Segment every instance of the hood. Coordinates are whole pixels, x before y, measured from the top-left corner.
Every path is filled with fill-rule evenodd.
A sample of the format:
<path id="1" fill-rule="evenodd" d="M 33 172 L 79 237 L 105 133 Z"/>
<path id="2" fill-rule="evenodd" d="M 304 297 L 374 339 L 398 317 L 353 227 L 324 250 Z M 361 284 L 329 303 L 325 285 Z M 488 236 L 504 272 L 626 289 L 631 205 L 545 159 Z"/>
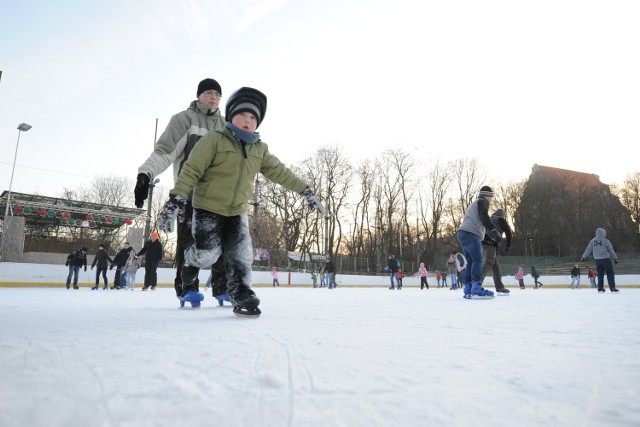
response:
<path id="1" fill-rule="evenodd" d="M 505 214 L 503 209 L 497 209 L 491 216 L 493 217 L 504 218 Z"/>
<path id="2" fill-rule="evenodd" d="M 420 267 L 424 267 L 424 263 L 420 263 Z"/>
<path id="3" fill-rule="evenodd" d="M 596 234 L 595 234 L 597 238 L 606 238 L 606 230 L 602 228 L 597 228 L 596 230 Z"/>

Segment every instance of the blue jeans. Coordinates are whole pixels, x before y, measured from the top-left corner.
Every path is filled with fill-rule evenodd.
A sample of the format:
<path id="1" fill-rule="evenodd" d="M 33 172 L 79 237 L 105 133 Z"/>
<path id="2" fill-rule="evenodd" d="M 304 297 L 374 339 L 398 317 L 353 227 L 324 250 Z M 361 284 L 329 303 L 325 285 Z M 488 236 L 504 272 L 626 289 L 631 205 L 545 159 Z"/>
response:
<path id="1" fill-rule="evenodd" d="M 66 282 L 66 287 L 70 289 L 70 284 L 72 276 L 73 276 L 73 287 L 76 288 L 78 287 L 78 278 L 80 266 L 69 265 L 69 273 Z"/>
<path id="2" fill-rule="evenodd" d="M 394 278 L 395 278 L 397 286 L 400 286 L 400 284 L 397 272 L 390 272 L 390 281 L 392 289 L 394 286 Z"/>
<path id="3" fill-rule="evenodd" d="M 458 278 L 457 273 L 450 273 L 450 275 L 452 286 L 457 286 L 458 282 Z"/>
<path id="4" fill-rule="evenodd" d="M 457 231 L 457 239 L 461 246 L 467 262 L 467 265 L 464 271 L 464 284 L 482 283 L 482 274 L 483 258 L 481 238 L 472 233 L 461 230 Z"/>
<path id="5" fill-rule="evenodd" d="M 576 280 L 577 282 L 577 288 L 580 288 L 580 277 L 578 276 L 571 276 L 571 282 L 570 286 L 572 289 L 575 283 L 576 285 Z"/>

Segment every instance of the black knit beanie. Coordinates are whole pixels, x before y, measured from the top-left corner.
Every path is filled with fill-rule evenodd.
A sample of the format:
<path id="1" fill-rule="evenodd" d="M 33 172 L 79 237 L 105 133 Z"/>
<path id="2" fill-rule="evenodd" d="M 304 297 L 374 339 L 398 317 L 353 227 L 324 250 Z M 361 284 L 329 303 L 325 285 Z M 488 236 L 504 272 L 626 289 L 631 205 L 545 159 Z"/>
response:
<path id="1" fill-rule="evenodd" d="M 487 196 L 489 197 L 493 197 L 494 195 L 493 190 L 488 186 L 484 186 L 480 189 L 479 196 L 480 197 Z"/>
<path id="2" fill-rule="evenodd" d="M 203 80 L 199 83 L 197 91 L 197 95 L 198 97 L 204 92 L 210 90 L 214 90 L 221 94 L 222 94 L 221 86 L 220 85 L 217 81 L 213 79 L 208 78 Z"/>

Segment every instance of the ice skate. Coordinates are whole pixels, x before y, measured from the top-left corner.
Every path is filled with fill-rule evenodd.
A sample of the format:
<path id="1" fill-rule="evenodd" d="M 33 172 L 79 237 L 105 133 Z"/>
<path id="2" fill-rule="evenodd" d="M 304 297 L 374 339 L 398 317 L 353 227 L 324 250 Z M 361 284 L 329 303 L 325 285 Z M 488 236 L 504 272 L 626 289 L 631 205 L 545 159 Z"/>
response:
<path id="1" fill-rule="evenodd" d="M 613 293 L 617 293 L 620 291 L 616 288 L 612 289 L 611 288 L 611 292 Z"/>
<path id="2" fill-rule="evenodd" d="M 201 302 L 204 298 L 204 295 L 196 291 L 190 290 L 184 293 L 180 298 L 180 307 L 185 309 L 185 303 L 188 302 L 191 304 L 191 308 L 194 309 L 201 307 Z"/>
<path id="3" fill-rule="evenodd" d="M 508 296 L 510 295 L 510 291 L 507 289 L 505 288 L 503 288 L 495 291 L 496 295 L 501 296 Z"/>
<path id="4" fill-rule="evenodd" d="M 494 298 L 494 293 L 491 291 L 487 290 L 482 287 L 480 282 L 474 282 L 471 288 L 471 299 L 489 299 Z"/>
<path id="5" fill-rule="evenodd" d="M 224 301 L 226 301 L 230 302 L 230 298 L 228 294 L 226 293 L 215 296 L 215 297 L 218 302 L 219 306 L 223 306 L 224 305 Z"/>
<path id="6" fill-rule="evenodd" d="M 236 316 L 241 317 L 258 317 L 261 313 L 260 309 L 258 308 L 260 301 L 252 290 L 247 286 L 242 286 L 236 291 L 235 295 L 230 295 L 230 301 L 233 306 L 233 311 Z"/>
<path id="7" fill-rule="evenodd" d="M 605 289 L 598 289 L 598 293 L 605 293 L 606 292 Z"/>
<path id="8" fill-rule="evenodd" d="M 463 295 L 464 298 L 467 299 L 471 299 L 471 288 L 472 288 L 471 284 L 464 284 Z"/>

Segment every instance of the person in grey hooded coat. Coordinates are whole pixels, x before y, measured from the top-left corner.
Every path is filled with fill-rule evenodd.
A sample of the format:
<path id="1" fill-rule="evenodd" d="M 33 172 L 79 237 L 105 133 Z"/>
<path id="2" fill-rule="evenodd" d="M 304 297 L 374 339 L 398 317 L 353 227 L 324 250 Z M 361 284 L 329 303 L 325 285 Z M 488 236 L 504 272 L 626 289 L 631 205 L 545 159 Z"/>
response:
<path id="1" fill-rule="evenodd" d="M 603 284 L 605 272 L 607 277 L 607 281 L 611 292 L 618 292 L 615 283 L 615 274 L 613 269 L 612 260 L 618 265 L 618 258 L 611 243 L 606 237 L 606 231 L 602 228 L 597 228 L 595 236 L 589 243 L 580 260 L 583 261 L 591 254 L 593 254 L 596 266 L 598 281 L 598 292 L 605 292 Z"/>

